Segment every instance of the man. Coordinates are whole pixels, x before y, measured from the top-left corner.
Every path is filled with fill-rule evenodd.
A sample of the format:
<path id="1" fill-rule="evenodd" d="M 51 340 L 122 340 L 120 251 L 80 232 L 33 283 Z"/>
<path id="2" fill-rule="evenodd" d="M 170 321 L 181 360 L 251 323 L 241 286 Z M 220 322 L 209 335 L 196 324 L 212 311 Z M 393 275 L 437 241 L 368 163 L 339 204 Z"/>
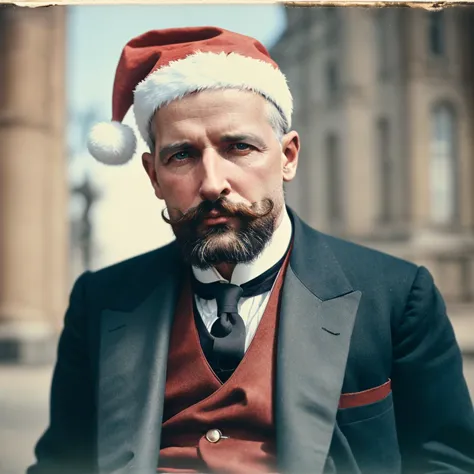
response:
<path id="1" fill-rule="evenodd" d="M 320 233 L 307 226 L 285 203 L 283 185 L 295 177 L 300 145 L 298 134 L 291 130 L 292 99 L 284 77 L 259 41 L 218 28 L 208 27 L 151 31 L 126 44 L 117 69 L 113 97 L 113 123 L 98 125 L 91 133 L 89 151 L 103 163 L 122 164 L 134 156 L 135 136 L 121 121 L 132 104 L 140 133 L 151 149 L 141 157 L 155 194 L 166 203 L 165 220 L 171 224 L 177 239 L 169 245 L 102 270 L 83 274 L 74 285 L 60 342 L 52 386 L 50 425 L 36 447 L 37 462 L 27 473 L 118 473 L 189 472 L 245 473 L 262 472 L 327 474 L 474 473 L 474 410 L 463 375 L 461 355 L 441 297 L 427 269 Z"/>

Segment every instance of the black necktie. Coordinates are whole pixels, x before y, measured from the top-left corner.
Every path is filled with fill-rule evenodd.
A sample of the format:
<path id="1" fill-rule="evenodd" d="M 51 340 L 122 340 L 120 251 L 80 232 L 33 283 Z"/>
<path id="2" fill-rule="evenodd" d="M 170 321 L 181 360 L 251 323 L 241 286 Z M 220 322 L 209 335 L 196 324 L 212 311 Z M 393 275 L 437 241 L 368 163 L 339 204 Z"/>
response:
<path id="1" fill-rule="evenodd" d="M 193 277 L 192 284 L 194 292 L 201 298 L 209 300 L 216 298 L 218 319 L 211 328 L 212 348 L 206 355 L 216 375 L 223 381 L 228 379 L 243 358 L 245 351 L 246 330 L 244 321 L 238 312 L 238 304 L 241 297 L 257 296 L 271 290 L 286 255 L 277 263 L 264 273 L 250 281 L 245 283 L 240 286 L 221 281 L 207 284 L 201 283 Z M 200 334 L 201 344 L 203 339 Z"/>

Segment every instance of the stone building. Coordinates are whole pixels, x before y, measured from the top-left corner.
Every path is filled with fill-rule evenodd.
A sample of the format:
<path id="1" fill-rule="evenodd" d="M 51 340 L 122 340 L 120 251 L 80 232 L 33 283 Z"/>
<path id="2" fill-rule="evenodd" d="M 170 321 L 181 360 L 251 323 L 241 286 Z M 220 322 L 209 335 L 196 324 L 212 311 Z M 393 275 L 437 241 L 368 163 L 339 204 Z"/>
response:
<path id="1" fill-rule="evenodd" d="M 297 179 L 287 187 L 288 202 L 312 225 L 320 230 L 354 240 L 429 267 L 452 312 L 472 312 L 474 291 L 474 94 L 474 7 L 458 7 L 435 12 L 416 8 L 309 8 L 295 7 L 287 9 L 287 29 L 271 52 L 287 76 L 295 98 L 294 128 L 299 131 L 302 139 L 302 151 Z"/>
<path id="2" fill-rule="evenodd" d="M 54 358 L 58 330 L 62 324 L 69 291 L 68 266 L 68 230 L 67 209 L 69 196 L 66 169 L 67 163 L 64 139 L 66 118 L 65 80 L 66 34 L 65 7 L 23 8 L 5 4 L 0 6 L 0 267 L 0 360 L 40 363 Z"/>

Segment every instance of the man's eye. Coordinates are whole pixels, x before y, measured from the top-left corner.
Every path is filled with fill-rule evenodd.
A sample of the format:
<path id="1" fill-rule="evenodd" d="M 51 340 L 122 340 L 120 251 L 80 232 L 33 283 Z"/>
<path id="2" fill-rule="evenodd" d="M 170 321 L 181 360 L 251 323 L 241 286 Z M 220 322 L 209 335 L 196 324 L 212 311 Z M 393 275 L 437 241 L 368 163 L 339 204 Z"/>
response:
<path id="1" fill-rule="evenodd" d="M 179 161 L 189 158 L 190 154 L 189 151 L 182 151 L 175 154 L 170 157 L 170 160 L 174 160 Z"/>
<path id="2" fill-rule="evenodd" d="M 252 147 L 248 144 L 244 143 L 236 143 L 232 145 L 236 150 L 241 151 L 245 151 L 250 149 Z"/>

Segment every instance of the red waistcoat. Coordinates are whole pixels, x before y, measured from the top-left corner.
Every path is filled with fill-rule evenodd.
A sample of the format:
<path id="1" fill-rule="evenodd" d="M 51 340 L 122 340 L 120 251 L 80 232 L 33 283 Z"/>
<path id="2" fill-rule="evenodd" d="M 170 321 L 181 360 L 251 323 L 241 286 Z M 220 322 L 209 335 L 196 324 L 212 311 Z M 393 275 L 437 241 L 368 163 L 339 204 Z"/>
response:
<path id="1" fill-rule="evenodd" d="M 177 307 L 170 340 L 159 465 L 158 472 L 211 472 L 237 474 L 264 472 L 276 472 L 275 434 L 273 400 L 274 374 L 280 294 L 288 261 L 288 255 L 275 283 L 266 308 L 255 335 L 243 359 L 231 377 L 223 384 L 212 371 L 202 351 L 193 315 L 192 295 L 189 280 L 184 283 Z"/>

